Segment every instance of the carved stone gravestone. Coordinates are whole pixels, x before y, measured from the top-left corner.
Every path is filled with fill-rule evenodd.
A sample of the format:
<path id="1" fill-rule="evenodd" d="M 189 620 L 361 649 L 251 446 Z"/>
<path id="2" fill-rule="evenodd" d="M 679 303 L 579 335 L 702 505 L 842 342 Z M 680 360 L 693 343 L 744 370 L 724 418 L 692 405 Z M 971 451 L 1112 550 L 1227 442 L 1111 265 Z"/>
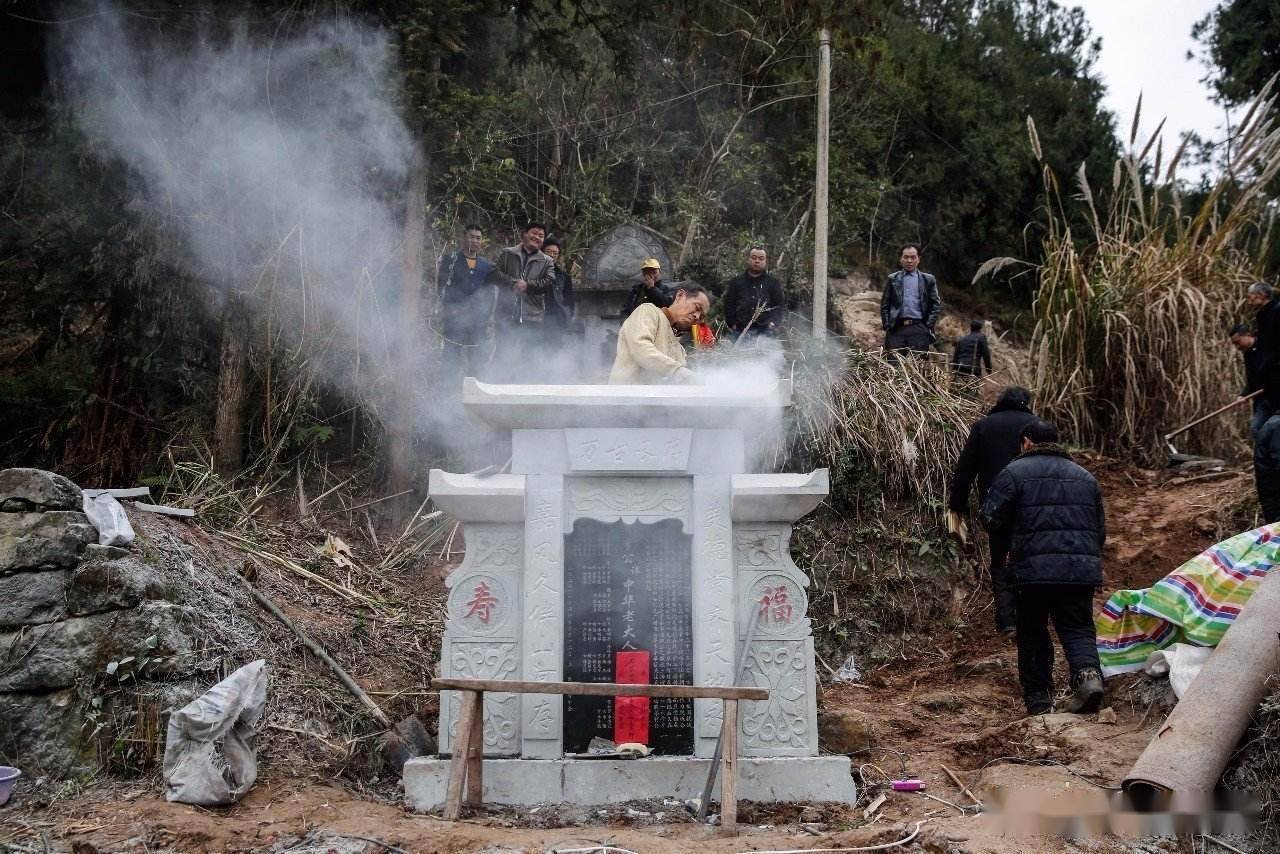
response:
<path id="1" fill-rule="evenodd" d="M 442 676 L 549 681 L 613 681 L 728 686 L 736 683 L 735 663 L 745 650 L 742 684 L 769 688 L 769 700 L 743 703 L 740 714 L 741 798 L 760 801 L 855 801 L 848 757 L 818 757 L 814 652 L 807 610 L 807 577 L 788 554 L 791 525 L 826 497 L 828 473 L 762 474 L 748 471 L 747 443 L 791 401 L 788 382 L 758 394 L 724 395 L 705 387 L 627 386 L 499 386 L 466 380 L 463 403 L 473 416 L 512 435 L 511 473 L 483 476 L 431 471 L 431 494 L 437 505 L 466 524 L 466 559 L 449 577 L 448 613 L 440 671 Z M 721 702 L 569 697 L 486 693 L 483 714 L 485 802 L 517 804 L 566 801 L 585 804 L 699 794 L 721 729 Z M 406 800 L 415 809 L 433 809 L 444 800 L 448 761 L 422 758 L 405 765 Z M 633 761 L 574 759 L 595 736 L 647 742 L 658 755 Z M 455 692 L 443 692 L 440 715 L 440 750 L 451 752 L 460 702 Z"/>
<path id="2" fill-rule="evenodd" d="M 640 266 L 647 258 L 656 258 L 662 266 L 664 280 L 671 282 L 675 276 L 672 261 L 658 238 L 650 231 L 638 225 L 622 225 L 604 235 L 593 244 L 584 261 L 581 282 L 575 283 L 575 297 L 578 320 L 582 323 L 581 352 L 578 361 L 583 371 L 582 381 L 604 381 L 612 364 L 616 350 L 616 333 L 621 324 L 620 315 L 629 290 L 641 281 Z"/>

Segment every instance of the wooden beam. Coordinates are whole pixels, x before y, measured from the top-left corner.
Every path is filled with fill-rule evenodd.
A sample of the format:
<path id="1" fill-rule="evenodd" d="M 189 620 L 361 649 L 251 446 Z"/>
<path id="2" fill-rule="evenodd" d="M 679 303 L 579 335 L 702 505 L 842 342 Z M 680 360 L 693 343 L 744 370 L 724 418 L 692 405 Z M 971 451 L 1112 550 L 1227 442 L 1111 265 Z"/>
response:
<path id="1" fill-rule="evenodd" d="M 474 696 L 475 711 L 469 737 L 467 755 L 467 802 L 469 806 L 478 807 L 482 804 L 483 731 L 484 725 L 483 714 L 484 692 L 471 692 Z"/>
<path id="2" fill-rule="evenodd" d="M 722 793 L 721 802 L 721 825 L 724 830 L 736 833 L 737 821 L 738 729 L 738 700 L 724 700 L 721 740 L 723 746 L 721 778 Z"/>
<path id="3" fill-rule="evenodd" d="M 584 696 L 636 696 L 666 698 L 705 698 L 731 700 L 767 700 L 770 692 L 764 688 L 669 685 L 530 681 L 451 678 L 432 679 L 431 685 L 434 689 L 447 690 L 545 694 L 566 694 Z"/>
<path id="4" fill-rule="evenodd" d="M 451 763 L 443 817 L 446 821 L 456 821 L 460 816 L 472 727 L 477 716 L 477 703 L 478 691 L 464 691 L 461 697 L 461 705 L 460 714 L 454 734 Z"/>

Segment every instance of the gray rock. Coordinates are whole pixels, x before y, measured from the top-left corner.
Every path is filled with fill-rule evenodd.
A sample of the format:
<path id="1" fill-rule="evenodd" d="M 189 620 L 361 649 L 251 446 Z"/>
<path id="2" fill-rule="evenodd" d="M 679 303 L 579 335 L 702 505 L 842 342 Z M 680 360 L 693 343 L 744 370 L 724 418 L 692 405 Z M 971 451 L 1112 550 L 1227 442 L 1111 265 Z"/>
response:
<path id="1" fill-rule="evenodd" d="M 129 549 L 116 546 L 101 545 L 97 543 L 91 543 L 86 546 L 85 551 L 83 556 L 85 560 L 92 560 L 96 559 L 109 560 L 131 556 Z"/>
<path id="2" fill-rule="evenodd" d="M 0 513 L 0 572 L 8 570 L 68 567 L 77 563 L 86 545 L 98 541 L 98 533 L 83 513 L 71 511 L 50 511 L 41 513 Z"/>
<path id="3" fill-rule="evenodd" d="M 155 569 L 138 559 L 126 557 L 120 559 L 86 561 L 73 571 L 66 592 L 66 612 L 75 617 L 116 609 L 133 608 L 145 601 L 172 598 L 172 592 L 164 583 Z"/>
<path id="4" fill-rule="evenodd" d="M 48 571 L 26 572 L 0 576 L 0 630 L 60 620 L 66 616 L 66 590 L 69 570 L 52 570 Z"/>
<path id="5" fill-rule="evenodd" d="M 7 512 L 30 509 L 45 510 L 79 510 L 83 507 L 81 489 L 64 476 L 35 468 L 12 468 L 0 470 L 0 506 Z"/>
<path id="6" fill-rule="evenodd" d="M 132 657 L 133 661 L 122 666 L 113 676 L 119 680 L 131 673 L 141 678 L 188 674 L 196 668 L 195 649 L 188 630 L 196 619 L 196 611 L 164 602 L 146 602 L 138 609 L 121 610 L 70 619 L 0 634 L 0 691 L 34 691 L 71 687 L 81 676 L 102 677 L 109 663 Z"/>
<path id="7" fill-rule="evenodd" d="M 85 705 L 73 689 L 50 693 L 30 694 L 0 694 L 0 745 L 0 754 L 6 763 L 20 768 L 30 780 L 44 775 L 59 778 L 90 771 L 96 764 L 95 753 L 85 725 Z"/>

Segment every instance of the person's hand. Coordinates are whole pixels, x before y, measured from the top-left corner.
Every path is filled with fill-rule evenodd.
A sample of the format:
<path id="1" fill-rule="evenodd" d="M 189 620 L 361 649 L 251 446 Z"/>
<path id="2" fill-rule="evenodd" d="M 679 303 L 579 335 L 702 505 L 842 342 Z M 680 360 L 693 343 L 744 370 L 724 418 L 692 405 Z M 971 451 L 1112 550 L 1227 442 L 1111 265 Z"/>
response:
<path id="1" fill-rule="evenodd" d="M 948 533 L 956 537 L 964 544 L 968 544 L 968 535 L 967 524 L 962 515 L 952 510 L 947 510 L 945 518 L 945 522 Z"/>
<path id="2" fill-rule="evenodd" d="M 526 280 L 522 279 L 517 279 L 514 284 L 515 291 L 522 293 L 526 291 L 528 286 Z"/>

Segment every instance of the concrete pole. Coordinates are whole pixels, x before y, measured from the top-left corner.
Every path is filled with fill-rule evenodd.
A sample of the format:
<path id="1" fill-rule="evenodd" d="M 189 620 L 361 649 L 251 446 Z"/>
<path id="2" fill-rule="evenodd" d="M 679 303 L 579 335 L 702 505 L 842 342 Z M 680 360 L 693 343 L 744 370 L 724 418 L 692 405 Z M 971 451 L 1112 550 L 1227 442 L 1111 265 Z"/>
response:
<path id="1" fill-rule="evenodd" d="M 825 336 L 827 324 L 828 254 L 828 162 L 830 111 L 830 29 L 822 28 L 819 35 L 819 65 L 817 99 L 816 184 L 815 191 L 815 242 L 813 272 L 813 331 L 815 336 Z"/>

